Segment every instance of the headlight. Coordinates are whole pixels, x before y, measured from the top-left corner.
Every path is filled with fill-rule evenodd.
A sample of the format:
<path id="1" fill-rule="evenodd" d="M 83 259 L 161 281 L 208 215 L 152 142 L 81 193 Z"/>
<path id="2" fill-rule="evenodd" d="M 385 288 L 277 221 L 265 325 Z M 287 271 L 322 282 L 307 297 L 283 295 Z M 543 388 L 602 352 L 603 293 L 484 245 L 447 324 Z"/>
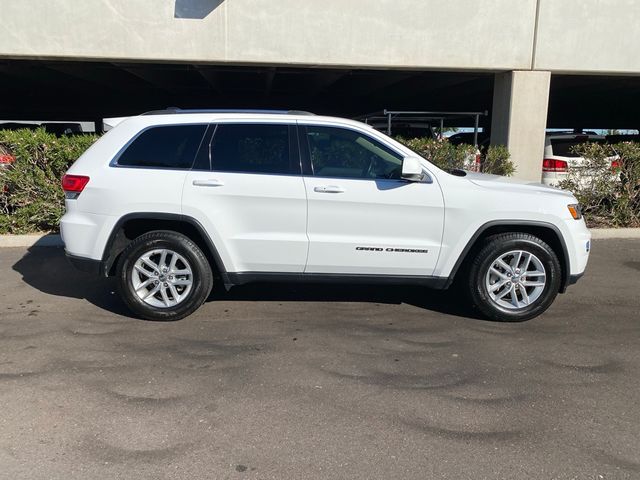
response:
<path id="1" fill-rule="evenodd" d="M 582 214 L 580 205 L 578 204 L 571 204 L 567 206 L 567 207 L 572 217 L 576 220 L 578 220 L 582 218 Z"/>

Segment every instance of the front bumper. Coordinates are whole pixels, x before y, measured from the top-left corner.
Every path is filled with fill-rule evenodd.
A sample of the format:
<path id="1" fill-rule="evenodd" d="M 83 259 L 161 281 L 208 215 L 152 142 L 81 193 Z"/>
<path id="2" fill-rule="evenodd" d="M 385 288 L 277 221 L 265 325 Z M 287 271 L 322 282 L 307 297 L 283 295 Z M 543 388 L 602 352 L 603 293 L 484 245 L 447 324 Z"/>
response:
<path id="1" fill-rule="evenodd" d="M 568 286 L 575 284 L 584 274 L 589 258 L 591 250 L 591 234 L 585 224 L 583 219 L 578 221 L 570 219 L 565 222 L 568 229 L 565 233 L 565 239 L 567 243 L 569 258 L 570 269 L 563 284 L 560 289 L 560 293 L 564 293 Z"/>

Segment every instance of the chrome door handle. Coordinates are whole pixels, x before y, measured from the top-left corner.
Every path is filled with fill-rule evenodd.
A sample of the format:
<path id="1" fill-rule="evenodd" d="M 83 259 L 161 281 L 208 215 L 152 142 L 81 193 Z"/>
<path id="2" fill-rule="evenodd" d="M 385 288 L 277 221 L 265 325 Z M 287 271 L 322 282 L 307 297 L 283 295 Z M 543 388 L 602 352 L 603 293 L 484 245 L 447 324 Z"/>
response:
<path id="1" fill-rule="evenodd" d="M 319 186 L 314 188 L 314 191 L 320 193 L 344 193 L 344 189 L 338 186 Z"/>
<path id="2" fill-rule="evenodd" d="M 193 180 L 192 184 L 195 186 L 199 186 L 214 187 L 224 186 L 224 182 L 221 181 L 216 179 L 209 179 L 205 180 Z"/>

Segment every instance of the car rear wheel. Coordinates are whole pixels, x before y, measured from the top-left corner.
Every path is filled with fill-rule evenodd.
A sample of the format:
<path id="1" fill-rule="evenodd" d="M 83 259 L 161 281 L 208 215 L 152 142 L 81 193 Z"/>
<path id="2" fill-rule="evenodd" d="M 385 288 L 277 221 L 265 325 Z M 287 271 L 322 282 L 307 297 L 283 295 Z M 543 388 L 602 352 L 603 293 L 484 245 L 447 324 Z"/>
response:
<path id="1" fill-rule="evenodd" d="M 468 281 L 468 289 L 472 302 L 484 315 L 493 320 L 511 322 L 528 320 L 541 314 L 552 304 L 559 290 L 561 281 L 561 269 L 559 259 L 551 247 L 538 237 L 524 233 L 505 233 L 488 238 L 471 265 Z"/>
<path id="2" fill-rule="evenodd" d="M 118 291 L 128 307 L 139 316 L 146 319 L 167 321 L 180 319 L 189 315 L 201 306 L 208 296 L 212 288 L 213 280 L 211 269 L 206 257 L 197 245 L 187 237 L 176 232 L 166 231 L 154 231 L 143 235 L 132 241 L 120 256 L 117 267 Z"/>

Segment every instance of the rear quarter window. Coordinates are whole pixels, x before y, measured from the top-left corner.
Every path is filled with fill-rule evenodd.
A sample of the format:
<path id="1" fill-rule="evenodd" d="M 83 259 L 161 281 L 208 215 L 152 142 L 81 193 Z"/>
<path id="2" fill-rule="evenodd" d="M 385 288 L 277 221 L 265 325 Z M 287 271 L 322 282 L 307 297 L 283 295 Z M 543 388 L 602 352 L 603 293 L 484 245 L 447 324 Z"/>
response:
<path id="1" fill-rule="evenodd" d="M 158 126 L 149 128 L 140 133 L 120 155 L 117 160 L 117 165 L 122 166 L 157 168 L 190 169 L 192 165 L 206 129 L 207 125 L 171 125 L 169 126 Z"/>

